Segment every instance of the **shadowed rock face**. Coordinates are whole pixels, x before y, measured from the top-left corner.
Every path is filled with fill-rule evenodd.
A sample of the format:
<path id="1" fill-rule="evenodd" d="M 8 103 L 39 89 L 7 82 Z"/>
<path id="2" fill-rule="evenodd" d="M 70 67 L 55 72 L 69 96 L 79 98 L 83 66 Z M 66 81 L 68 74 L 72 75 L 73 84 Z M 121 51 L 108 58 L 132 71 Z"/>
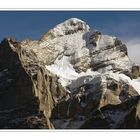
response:
<path id="1" fill-rule="evenodd" d="M 101 34 L 99 31 L 93 30 L 84 22 L 78 19 L 72 18 L 58 25 L 47 33 L 38 41 L 27 40 L 20 42 L 18 42 L 14 39 L 9 38 L 2 41 L 0 45 L 0 112 L 1 119 L 0 124 L 0 128 L 28 128 L 71 129 L 85 128 L 89 129 L 94 128 L 139 128 L 140 126 L 139 120 L 140 116 L 139 105 L 139 94 L 137 89 L 129 82 L 132 81 L 129 77 L 138 77 L 133 67 L 131 73 L 131 65 L 127 53 L 127 47 L 117 38 Z"/>
<path id="2" fill-rule="evenodd" d="M 43 121 L 44 116 L 40 114 L 39 103 L 38 99 L 35 98 L 33 90 L 33 84 L 31 80 L 31 77 L 27 74 L 25 70 L 22 66 L 20 59 L 19 61 L 18 51 L 14 48 L 13 48 L 9 45 L 9 41 L 13 42 L 14 46 L 18 46 L 18 43 L 11 39 L 5 39 L 1 42 L 0 47 L 0 59 L 1 57 L 0 65 L 0 117 L 0 128 L 45 128 L 47 127 L 45 117 Z"/>
<path id="3" fill-rule="evenodd" d="M 81 128 L 84 129 L 98 129 L 102 128 L 107 129 L 111 128 L 120 129 L 139 128 L 140 123 L 138 118 L 138 114 L 137 113 L 139 109 L 138 107 L 139 105 L 139 101 L 140 97 L 138 96 L 133 98 L 132 98 L 121 104 L 115 105 L 108 105 L 104 107 L 99 111 L 94 112 L 90 117 L 92 117 L 86 121 L 82 126 Z"/>
<path id="4" fill-rule="evenodd" d="M 140 76 L 140 66 L 133 66 L 132 69 L 132 76 L 135 80 L 136 79 Z"/>
<path id="5" fill-rule="evenodd" d="M 25 71 L 23 67 L 16 51 L 15 48 L 10 47 L 9 42 L 9 40 L 6 40 L 6 39 L 2 41 L 0 45 L 0 59 L 1 57 L 0 66 L 1 71 L 0 74 L 1 75 L 0 78 L 1 85 L 0 92 L 1 90 L 0 99 L 0 108 L 2 109 L 6 109 L 13 108 L 13 107 L 27 103 L 33 98 L 32 88 L 32 84 L 31 79 Z M 13 45 L 17 45 L 17 43 L 15 42 L 16 44 Z"/>

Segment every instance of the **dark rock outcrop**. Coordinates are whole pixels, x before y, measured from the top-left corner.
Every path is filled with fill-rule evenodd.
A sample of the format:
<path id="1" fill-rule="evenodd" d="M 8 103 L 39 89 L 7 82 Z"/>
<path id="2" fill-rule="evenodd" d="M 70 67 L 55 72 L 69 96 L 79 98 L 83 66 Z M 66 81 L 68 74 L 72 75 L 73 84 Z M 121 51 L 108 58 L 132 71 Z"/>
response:
<path id="1" fill-rule="evenodd" d="M 38 99 L 35 98 L 33 90 L 33 84 L 31 78 L 26 72 L 22 65 L 18 55 L 18 51 L 20 51 L 15 48 L 15 45 L 17 48 L 19 43 L 12 39 L 5 39 L 1 42 L 0 47 L 0 59 L 1 57 L 0 66 L 0 115 L 1 113 L 0 122 L 0 128 L 47 128 L 46 121 L 44 116 L 43 115 L 38 118 L 39 114 L 40 114 L 39 103 Z M 12 48 L 8 42 L 12 42 L 14 46 Z M 44 117 L 44 121 L 42 118 Z"/>
<path id="2" fill-rule="evenodd" d="M 132 66 L 132 78 L 137 79 L 139 76 L 140 78 L 140 66 Z"/>
<path id="3" fill-rule="evenodd" d="M 81 127 L 83 129 L 98 129 L 102 128 L 107 129 L 111 128 L 114 129 L 127 129 L 138 128 L 140 127 L 139 116 L 139 105 L 140 97 L 138 96 L 135 97 L 130 99 L 121 104 L 117 105 L 108 105 L 104 107 L 99 111 L 95 111 L 90 117 Z"/>

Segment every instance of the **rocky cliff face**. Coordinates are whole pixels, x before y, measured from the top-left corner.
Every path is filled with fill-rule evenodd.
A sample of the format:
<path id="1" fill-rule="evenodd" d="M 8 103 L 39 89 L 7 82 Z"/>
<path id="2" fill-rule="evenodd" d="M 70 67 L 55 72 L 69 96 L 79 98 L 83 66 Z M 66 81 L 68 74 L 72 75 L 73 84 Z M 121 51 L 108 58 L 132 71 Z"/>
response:
<path id="1" fill-rule="evenodd" d="M 139 69 L 138 65 L 133 67 L 127 53 L 127 47 L 118 38 L 102 34 L 102 33 L 89 27 L 85 22 L 75 18 L 72 18 L 58 25 L 43 35 L 41 39 L 37 41 L 27 40 L 20 42 L 18 42 L 14 39 L 9 38 L 2 41 L 0 45 L 0 59 L 1 57 L 0 66 L 0 112 L 2 115 L 4 121 L 0 123 L 1 128 L 34 128 L 65 129 L 106 128 L 139 128 L 140 126 L 139 120 L 140 116 L 139 103 L 140 105 L 140 99 L 139 92 L 140 94 Z"/>

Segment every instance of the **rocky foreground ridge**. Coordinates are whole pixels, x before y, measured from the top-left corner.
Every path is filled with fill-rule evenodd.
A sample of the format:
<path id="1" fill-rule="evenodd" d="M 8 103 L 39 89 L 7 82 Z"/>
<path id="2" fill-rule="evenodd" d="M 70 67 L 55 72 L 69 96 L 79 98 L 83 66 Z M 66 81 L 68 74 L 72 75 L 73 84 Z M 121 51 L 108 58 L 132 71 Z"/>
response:
<path id="1" fill-rule="evenodd" d="M 28 39 L 21 42 L 16 41 L 15 39 L 9 38 L 4 39 L 0 44 L 0 128 L 37 128 L 60 129 L 95 129 L 102 128 L 106 129 L 123 128 L 140 128 L 140 78 L 139 80 L 140 72 L 140 66 L 133 66 L 133 65 L 128 56 L 127 47 L 118 38 L 102 34 L 102 33 L 89 27 L 84 21 L 74 18 L 72 18 L 58 25 L 44 34 L 40 40 L 35 41 Z"/>

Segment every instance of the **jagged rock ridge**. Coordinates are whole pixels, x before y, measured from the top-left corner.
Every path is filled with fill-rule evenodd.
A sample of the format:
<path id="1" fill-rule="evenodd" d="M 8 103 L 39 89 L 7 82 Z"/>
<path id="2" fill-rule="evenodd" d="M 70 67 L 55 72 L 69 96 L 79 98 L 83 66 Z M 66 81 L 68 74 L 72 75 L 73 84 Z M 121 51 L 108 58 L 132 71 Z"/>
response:
<path id="1" fill-rule="evenodd" d="M 139 119 L 140 115 L 139 106 L 139 101 L 140 85 L 139 80 L 132 80 L 132 78 L 139 78 L 138 70 L 132 64 L 127 53 L 127 47 L 118 38 L 102 34 L 102 33 L 94 29 L 91 29 L 84 21 L 74 18 L 72 18 L 58 25 L 44 34 L 40 40 L 38 41 L 27 40 L 20 42 L 10 38 L 3 40 L 0 45 L 0 56 L 3 61 L 0 62 L 1 69 L 0 78 L 0 90 L 3 102 L 1 102 L 1 108 L 5 109 L 9 109 L 10 104 L 15 105 L 10 108 L 31 104 L 33 107 L 35 103 L 37 105 L 31 109 L 29 114 L 23 113 L 20 117 L 24 120 L 23 122 L 27 128 L 33 127 L 38 128 L 59 128 L 65 129 L 69 128 L 73 129 L 77 128 L 139 128 Z M 30 125 L 26 122 L 30 116 L 34 117 L 36 124 L 34 125 L 32 121 L 27 121 L 32 124 Z M 5 91 L 3 87 L 4 81 L 8 86 L 4 88 L 11 87 L 10 91 Z M 14 127 L 10 120 L 8 125 L 4 124 L 0 127 Z M 35 110 L 36 113 L 32 113 L 32 109 Z M 3 76 L 7 71 L 7 76 Z M 5 96 L 4 92 L 7 92 L 7 96 Z M 7 100 L 7 97 L 13 100 Z M 3 108 L 3 106 L 7 106 L 7 108 Z M 16 126 L 19 127 L 18 122 Z"/>

